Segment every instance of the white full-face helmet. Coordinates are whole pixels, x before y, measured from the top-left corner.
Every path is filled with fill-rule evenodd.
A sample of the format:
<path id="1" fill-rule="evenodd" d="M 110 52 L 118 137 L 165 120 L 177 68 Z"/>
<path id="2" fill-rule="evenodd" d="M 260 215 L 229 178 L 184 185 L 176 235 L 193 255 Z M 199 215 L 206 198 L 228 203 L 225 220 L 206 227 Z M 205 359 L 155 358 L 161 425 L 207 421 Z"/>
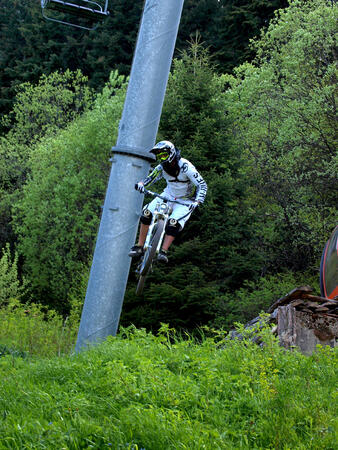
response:
<path id="1" fill-rule="evenodd" d="M 155 155 L 157 160 L 161 163 L 169 162 L 170 163 L 174 160 L 177 154 L 177 151 L 175 147 L 171 142 L 167 141 L 160 141 L 149 151 Z"/>

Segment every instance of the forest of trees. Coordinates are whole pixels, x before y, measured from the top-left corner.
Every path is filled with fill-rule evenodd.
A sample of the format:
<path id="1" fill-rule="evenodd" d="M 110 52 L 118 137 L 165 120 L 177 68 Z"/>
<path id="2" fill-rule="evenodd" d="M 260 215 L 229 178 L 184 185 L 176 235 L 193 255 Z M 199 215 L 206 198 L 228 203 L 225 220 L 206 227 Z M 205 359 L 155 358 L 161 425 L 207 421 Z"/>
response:
<path id="1" fill-rule="evenodd" d="M 111 71 L 118 70 L 120 74 L 129 75 L 144 0 L 110 0 L 110 16 L 93 32 L 64 26 L 60 24 L 45 21 L 42 17 L 39 0 L 21 0 L 18 4 L 17 0 L 0 0 L 0 38 L 2 45 L 0 52 L 0 113 L 7 113 L 11 110 L 18 86 L 23 82 L 37 83 L 41 75 L 48 75 L 55 71 L 80 70 L 88 79 L 89 86 L 98 91 L 102 89 Z M 286 6 L 288 0 L 185 0 L 176 49 L 176 56 L 189 45 L 190 37 L 198 32 L 206 46 L 209 47 L 218 71 L 223 73 L 227 72 L 254 55 L 248 47 L 249 39 L 259 35 L 261 27 L 267 25 L 275 10 Z"/>
<path id="2" fill-rule="evenodd" d="M 297 284 L 309 284 L 318 289 L 319 265 L 323 246 L 337 222 L 338 172 L 336 121 L 337 67 L 336 41 L 337 5 L 328 0 L 253 0 L 186 0 L 158 135 L 175 143 L 203 174 L 209 187 L 206 203 L 195 213 L 171 250 L 169 265 L 155 269 L 150 277 L 144 297 L 135 297 L 135 277 L 131 272 L 120 323 L 155 329 L 163 322 L 175 327 L 192 330 L 199 325 L 230 328 L 235 321 L 249 320 Z M 11 297 L 40 303 L 65 315 L 82 305 L 110 167 L 110 148 L 115 144 L 143 1 L 115 0 L 111 17 L 96 31 L 90 33 L 43 22 L 38 2 L 0 0 L 2 49 L 0 55 L 1 98 L 0 185 L 0 308 Z"/>

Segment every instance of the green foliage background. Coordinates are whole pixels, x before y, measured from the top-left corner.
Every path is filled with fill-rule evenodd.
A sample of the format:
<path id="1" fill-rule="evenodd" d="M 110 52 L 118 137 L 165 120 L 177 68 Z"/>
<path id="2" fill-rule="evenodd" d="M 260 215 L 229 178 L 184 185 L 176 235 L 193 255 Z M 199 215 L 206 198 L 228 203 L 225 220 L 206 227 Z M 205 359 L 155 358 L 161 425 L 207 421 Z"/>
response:
<path id="1" fill-rule="evenodd" d="M 156 268 L 149 278 L 145 297 L 137 298 L 134 293 L 136 277 L 131 271 L 121 322 L 155 330 L 162 321 L 176 327 L 190 330 L 207 323 L 229 328 L 235 320 L 248 320 L 268 306 L 294 284 L 311 284 L 318 291 L 318 268 L 323 247 L 337 221 L 337 158 L 335 124 L 335 110 L 337 69 L 335 56 L 337 7 L 323 0 L 292 0 L 289 7 L 281 11 L 248 49 L 253 59 L 236 67 L 232 73 L 220 73 L 211 48 L 207 49 L 198 32 L 174 61 L 165 99 L 158 137 L 172 140 L 203 174 L 209 186 L 207 201 L 193 216 L 171 250 L 169 266 Z M 17 290 L 18 279 L 25 278 L 24 300 L 34 300 L 65 315 L 82 304 L 109 172 L 109 151 L 116 138 L 128 80 L 115 69 L 99 94 L 90 87 L 91 81 L 79 71 L 66 71 L 43 75 L 36 84 L 28 81 L 18 87 L 12 111 L 3 118 L 3 126 L 9 131 L 0 138 L 0 171 L 1 247 L 16 254 L 17 276 L 12 288 Z M 9 272 L 3 264 L 0 275 L 6 281 Z M 256 301 L 253 292 L 261 287 L 262 297 Z"/>

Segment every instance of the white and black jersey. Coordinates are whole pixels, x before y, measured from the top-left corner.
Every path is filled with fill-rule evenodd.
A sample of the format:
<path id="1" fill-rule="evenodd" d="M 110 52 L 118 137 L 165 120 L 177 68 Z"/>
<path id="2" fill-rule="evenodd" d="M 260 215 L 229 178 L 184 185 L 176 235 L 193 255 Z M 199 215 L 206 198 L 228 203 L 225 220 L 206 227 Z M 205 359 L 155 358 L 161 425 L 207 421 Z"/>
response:
<path id="1" fill-rule="evenodd" d="M 166 180 L 167 184 L 164 193 L 175 199 L 188 199 L 202 203 L 204 202 L 207 191 L 207 184 L 203 178 L 192 164 L 187 159 L 181 158 L 177 161 L 177 175 L 171 175 L 165 171 L 161 164 L 157 165 L 149 175 L 143 182 L 145 187 L 162 178 Z"/>

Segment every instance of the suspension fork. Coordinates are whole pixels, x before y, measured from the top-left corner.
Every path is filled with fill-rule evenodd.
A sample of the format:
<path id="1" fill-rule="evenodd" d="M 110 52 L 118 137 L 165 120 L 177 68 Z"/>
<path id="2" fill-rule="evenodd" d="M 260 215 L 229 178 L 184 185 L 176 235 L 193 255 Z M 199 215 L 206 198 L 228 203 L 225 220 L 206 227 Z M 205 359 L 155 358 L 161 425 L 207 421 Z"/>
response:
<path id="1" fill-rule="evenodd" d="M 143 249 L 145 250 L 149 247 L 151 238 L 153 234 L 153 230 L 155 225 L 156 225 L 157 219 L 157 215 L 158 214 L 154 213 L 149 227 Z"/>
<path id="2" fill-rule="evenodd" d="M 158 254 L 161 248 L 163 241 L 163 239 L 165 234 L 167 222 L 168 222 L 169 216 L 167 214 L 163 217 L 164 221 L 164 224 L 160 239 L 159 240 L 156 251 L 157 255 Z"/>
<path id="3" fill-rule="evenodd" d="M 169 218 L 168 214 L 163 215 L 158 213 L 154 212 L 151 223 L 149 227 L 144 246 L 144 250 L 145 250 L 149 247 L 151 238 L 153 234 L 153 231 L 158 222 L 159 216 L 164 219 L 164 226 L 157 247 L 156 252 L 157 254 L 160 250 L 163 240 L 165 233 L 166 226 Z"/>

